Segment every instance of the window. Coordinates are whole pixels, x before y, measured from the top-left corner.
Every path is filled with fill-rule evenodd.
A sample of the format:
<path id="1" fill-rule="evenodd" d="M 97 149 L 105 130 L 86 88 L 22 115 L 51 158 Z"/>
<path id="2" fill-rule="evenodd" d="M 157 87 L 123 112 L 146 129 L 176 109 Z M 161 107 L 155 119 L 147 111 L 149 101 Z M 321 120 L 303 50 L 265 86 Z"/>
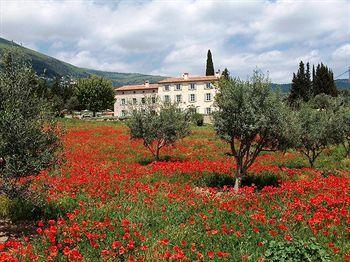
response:
<path id="1" fill-rule="evenodd" d="M 122 110 L 121 113 L 121 117 L 125 117 L 127 115 L 127 111 L 126 110 Z"/>
<path id="2" fill-rule="evenodd" d="M 146 99 L 144 98 L 145 97 L 141 98 L 141 103 L 144 104 L 146 103 Z"/>
<path id="3" fill-rule="evenodd" d="M 146 114 L 146 110 L 144 109 L 141 110 L 143 116 L 144 115 Z"/>
<path id="4" fill-rule="evenodd" d="M 195 102 L 196 101 L 196 97 L 195 94 L 190 94 L 189 97 L 189 101 L 191 102 Z"/>
<path id="5" fill-rule="evenodd" d="M 192 106 L 193 107 L 189 107 L 189 109 L 188 109 L 190 113 L 196 113 L 197 112 L 197 108 Z"/>
<path id="6" fill-rule="evenodd" d="M 156 102 L 156 98 L 154 97 L 152 97 L 152 103 L 155 104 Z"/>
<path id="7" fill-rule="evenodd" d="M 169 91 L 170 90 L 170 86 L 169 85 L 165 85 L 164 87 L 164 91 Z"/>
<path id="8" fill-rule="evenodd" d="M 212 88 L 212 84 L 210 83 L 206 83 L 206 89 L 211 89 Z"/>
<path id="9" fill-rule="evenodd" d="M 121 105 L 126 105 L 126 101 L 124 97 L 122 100 L 121 98 Z"/>
<path id="10" fill-rule="evenodd" d="M 168 95 L 164 95 L 164 102 L 170 102 L 170 96 Z"/>
<path id="11" fill-rule="evenodd" d="M 181 91 L 181 84 L 176 84 L 175 90 L 179 91 L 180 89 Z"/>
<path id="12" fill-rule="evenodd" d="M 211 107 L 209 107 L 205 109 L 205 113 L 208 115 L 211 114 L 212 110 L 211 112 Z"/>
<path id="13" fill-rule="evenodd" d="M 205 101 L 211 101 L 212 99 L 211 93 L 206 93 L 205 96 Z"/>
<path id="14" fill-rule="evenodd" d="M 189 90 L 195 90 L 196 88 L 196 87 L 195 83 L 191 83 L 189 87 Z"/>
<path id="15" fill-rule="evenodd" d="M 176 102 L 180 103 L 181 101 L 182 103 L 182 96 L 180 95 L 176 95 Z"/>
<path id="16" fill-rule="evenodd" d="M 135 98 L 132 99 L 134 105 L 137 104 L 137 99 Z"/>

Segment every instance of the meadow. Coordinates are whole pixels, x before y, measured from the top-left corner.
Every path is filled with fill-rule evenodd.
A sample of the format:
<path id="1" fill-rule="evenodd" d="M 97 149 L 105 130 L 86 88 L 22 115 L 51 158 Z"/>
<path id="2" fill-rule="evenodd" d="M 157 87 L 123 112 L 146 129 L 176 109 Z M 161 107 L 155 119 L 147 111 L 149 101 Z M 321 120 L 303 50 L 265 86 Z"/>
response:
<path id="1" fill-rule="evenodd" d="M 233 158 L 228 155 L 229 147 L 217 138 L 211 126 L 192 127 L 192 134 L 172 147 L 165 148 L 162 152 L 162 161 L 152 162 L 150 154 L 139 141 L 131 140 L 125 125 L 120 123 L 64 121 L 67 130 L 63 138 L 64 146 L 62 164 L 53 170 L 42 172 L 34 178 L 31 188 L 45 204 L 40 212 L 42 219 L 36 222 L 36 232 L 33 236 L 9 240 L 0 246 L 0 260 L 21 261 L 146 261 L 172 260 L 193 261 L 225 260 L 230 261 L 265 261 L 278 246 L 281 250 L 295 247 L 294 243 L 303 243 L 312 249 L 324 251 L 326 256 L 332 261 L 350 260 L 350 212 L 350 159 L 344 158 L 341 147 L 331 148 L 325 151 L 317 161 L 315 168 L 309 168 L 306 159 L 294 151 L 268 153 L 260 155 L 249 171 L 249 178 L 237 195 L 232 188 L 235 165 Z"/>

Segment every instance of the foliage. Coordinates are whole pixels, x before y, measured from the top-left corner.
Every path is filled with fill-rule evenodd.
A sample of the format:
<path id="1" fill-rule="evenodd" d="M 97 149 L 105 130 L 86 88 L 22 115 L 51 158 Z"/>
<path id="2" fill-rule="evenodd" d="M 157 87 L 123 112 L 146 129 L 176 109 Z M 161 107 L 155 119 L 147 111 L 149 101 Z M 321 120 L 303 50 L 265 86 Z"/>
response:
<path id="1" fill-rule="evenodd" d="M 127 124 L 130 130 L 130 134 L 133 139 L 142 139 L 144 146 L 148 148 L 156 160 L 159 160 L 159 153 L 162 148 L 173 144 L 178 140 L 188 135 L 189 133 L 189 121 L 187 113 L 179 109 L 176 104 L 167 103 L 163 104 L 153 104 L 150 100 L 144 106 L 131 110 L 131 116 Z"/>
<path id="2" fill-rule="evenodd" d="M 303 61 L 300 61 L 299 68 L 297 74 L 293 73 L 293 76 L 290 93 L 288 99 L 290 104 L 294 106 L 298 105 L 299 101 L 307 102 L 314 97 L 320 94 L 323 94 L 333 96 L 337 96 L 338 92 L 336 86 L 336 84 L 334 80 L 333 73 L 328 67 L 322 64 L 318 64 L 316 69 L 313 64 L 312 76 L 312 80 L 311 82 L 310 67 L 309 63 L 306 64 L 306 71 Z"/>
<path id="3" fill-rule="evenodd" d="M 83 109 L 87 109 L 93 112 L 94 117 L 98 111 L 104 110 L 108 109 L 112 107 L 114 102 L 114 92 L 111 81 L 97 76 L 92 76 L 88 78 L 79 79 L 77 83 L 76 92 L 77 99 L 79 102 L 79 106 Z"/>
<path id="4" fill-rule="evenodd" d="M 204 118 L 202 114 L 196 112 L 191 114 L 191 119 L 192 123 L 193 123 L 198 126 L 203 126 L 204 122 Z"/>
<path id="5" fill-rule="evenodd" d="M 230 73 L 227 68 L 225 68 L 221 75 L 221 77 L 227 80 L 231 79 L 230 78 Z"/>
<path id="6" fill-rule="evenodd" d="M 229 80 L 221 79 L 219 84 L 220 94 L 216 96 L 216 105 L 218 109 L 214 114 L 214 127 L 219 137 L 230 145 L 231 152 L 235 159 L 237 164 L 236 179 L 236 189 L 238 188 L 241 180 L 246 174 L 247 170 L 254 162 L 261 151 L 282 149 L 291 145 L 294 137 L 293 122 L 293 115 L 288 108 L 283 104 L 279 95 L 270 91 L 268 81 L 260 72 L 255 72 L 249 81 L 243 81 L 239 79 L 233 79 Z"/>
<path id="7" fill-rule="evenodd" d="M 18 60 L 14 53 L 9 52 L 3 55 L 0 76 L 0 171 L 2 182 L 1 191 L 11 197 L 15 197 L 18 194 L 25 194 L 26 184 L 20 184 L 18 183 L 21 178 L 37 174 L 42 170 L 53 165 L 57 160 L 57 151 L 60 146 L 57 126 L 46 100 L 38 96 L 36 92 L 38 83 L 37 77 L 31 68 L 21 60 Z"/>
<path id="8" fill-rule="evenodd" d="M 211 51 L 209 49 L 207 54 L 206 69 L 206 76 L 214 75 L 215 73 L 212 57 Z"/>
<path id="9" fill-rule="evenodd" d="M 331 145 L 341 143 L 344 141 L 344 132 L 347 128 L 344 118 L 345 117 L 344 110 L 340 108 L 338 101 L 323 95 L 324 96 L 317 96 L 308 103 L 302 103 L 300 109 L 298 112 L 298 137 L 297 150 L 307 157 L 308 160 L 311 167 L 313 167 L 316 160 L 323 151 L 324 150 Z"/>
<path id="10" fill-rule="evenodd" d="M 272 172 L 265 171 L 258 174 L 249 174 L 242 179 L 242 186 L 254 186 L 259 190 L 263 189 L 264 187 L 269 186 L 275 187 L 279 186 L 279 175 Z"/>
<path id="11" fill-rule="evenodd" d="M 334 80 L 333 71 L 326 66 L 321 63 L 322 64 L 318 64 L 316 69 L 315 76 L 313 80 L 313 91 L 314 95 L 323 94 L 321 93 L 332 96 L 337 96 L 338 91 L 337 90 Z"/>
<path id="12" fill-rule="evenodd" d="M 290 94 L 288 98 L 289 102 L 292 104 L 299 100 L 308 101 L 312 95 L 312 87 L 311 80 L 309 63 L 307 63 L 307 67 L 305 72 L 305 67 L 303 62 L 301 61 L 299 65 L 299 68 L 297 74 L 293 73 L 293 77 L 291 87 Z"/>
<path id="13" fill-rule="evenodd" d="M 265 252 L 265 258 L 269 261 L 274 262 L 274 261 L 278 262 L 283 261 L 289 262 L 310 261 L 329 262 L 331 261 L 326 251 L 317 243 L 313 241 L 309 242 L 305 242 L 301 240 L 295 240 L 291 241 L 269 241 L 267 249 Z"/>

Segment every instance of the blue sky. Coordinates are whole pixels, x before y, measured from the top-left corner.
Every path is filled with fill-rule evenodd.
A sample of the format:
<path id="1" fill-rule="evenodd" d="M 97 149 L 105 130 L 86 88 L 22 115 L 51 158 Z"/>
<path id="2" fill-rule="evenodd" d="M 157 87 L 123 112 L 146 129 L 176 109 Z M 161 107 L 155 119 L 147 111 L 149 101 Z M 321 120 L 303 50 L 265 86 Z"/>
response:
<path id="1" fill-rule="evenodd" d="M 206 51 L 211 48 L 215 69 L 228 67 L 232 75 L 245 78 L 257 67 L 268 73 L 272 81 L 278 83 L 290 82 L 292 73 L 297 70 L 297 66 L 300 60 L 316 63 L 323 62 L 333 69 L 335 75 L 342 73 L 350 66 L 350 1 L 343 0 L 323 1 L 172 1 L 46 1 L 34 0 L 30 1 L 0 0 L 0 36 L 15 41 L 36 50 L 81 67 L 120 72 L 133 72 L 172 76 L 177 76 L 185 72 L 195 75 L 203 75 L 205 70 Z"/>

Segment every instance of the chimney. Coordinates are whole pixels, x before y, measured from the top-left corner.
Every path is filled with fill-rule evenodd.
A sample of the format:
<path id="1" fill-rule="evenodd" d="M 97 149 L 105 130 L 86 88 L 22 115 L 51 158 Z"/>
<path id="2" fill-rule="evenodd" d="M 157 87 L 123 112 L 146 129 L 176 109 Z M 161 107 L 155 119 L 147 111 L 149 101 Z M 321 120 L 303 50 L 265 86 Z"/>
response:
<path id="1" fill-rule="evenodd" d="M 188 79 L 188 75 L 190 74 L 186 73 L 183 73 L 182 75 L 183 79 L 187 80 Z"/>
<path id="2" fill-rule="evenodd" d="M 144 85 L 146 86 L 144 87 L 149 87 L 149 81 L 145 81 Z"/>
<path id="3" fill-rule="evenodd" d="M 216 77 L 219 78 L 221 77 L 221 72 L 219 68 L 215 74 Z"/>

